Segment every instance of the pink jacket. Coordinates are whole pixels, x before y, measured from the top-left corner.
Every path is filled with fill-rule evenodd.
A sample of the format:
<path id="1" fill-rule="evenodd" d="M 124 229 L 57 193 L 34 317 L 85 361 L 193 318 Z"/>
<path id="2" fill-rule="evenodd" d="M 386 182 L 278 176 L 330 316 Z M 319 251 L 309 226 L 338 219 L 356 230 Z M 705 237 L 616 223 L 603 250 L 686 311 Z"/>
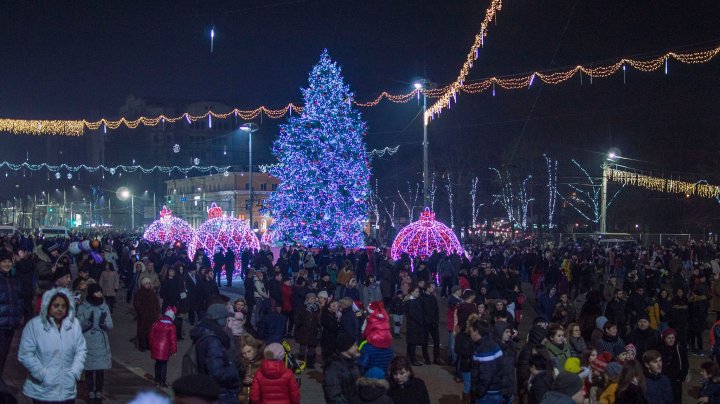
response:
<path id="1" fill-rule="evenodd" d="M 232 316 L 228 317 L 227 324 L 229 328 L 234 336 L 240 336 L 245 334 L 244 326 L 245 322 L 245 315 L 241 312 L 235 312 Z"/>

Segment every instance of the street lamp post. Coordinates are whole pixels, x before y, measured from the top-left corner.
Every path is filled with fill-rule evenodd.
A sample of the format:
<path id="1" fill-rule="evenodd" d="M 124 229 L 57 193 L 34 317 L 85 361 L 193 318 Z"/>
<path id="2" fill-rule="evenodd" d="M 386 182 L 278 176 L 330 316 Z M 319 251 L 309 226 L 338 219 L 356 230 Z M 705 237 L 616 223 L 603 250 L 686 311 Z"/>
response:
<path id="1" fill-rule="evenodd" d="M 249 196 L 250 200 L 249 219 L 249 225 L 254 232 L 253 217 L 254 202 L 253 183 L 253 178 L 252 155 L 252 133 L 256 132 L 260 128 L 257 124 L 251 122 L 243 124 L 239 129 L 248 134 L 249 143 Z"/>
<path id="2" fill-rule="evenodd" d="M 121 187 L 116 190 L 116 197 L 122 201 L 126 201 L 130 198 L 131 204 L 130 214 L 131 216 L 131 231 L 134 231 L 135 227 L 134 202 L 134 194 L 126 187 Z"/>
<path id="3" fill-rule="evenodd" d="M 619 149 L 615 148 L 611 148 L 603 162 L 602 169 L 601 203 L 600 212 L 600 233 L 606 233 L 607 205 L 607 189 L 608 171 L 610 166 L 610 162 L 613 162 L 620 154 Z"/>
<path id="4" fill-rule="evenodd" d="M 427 126 L 428 122 L 424 119 L 427 106 L 427 99 L 425 91 L 429 86 L 429 82 L 424 79 L 414 83 L 414 86 L 417 91 L 422 92 L 423 98 L 423 110 L 422 108 L 423 115 L 423 160 L 423 201 L 424 207 L 430 206 L 429 197 L 429 173 L 428 150 L 429 143 L 428 140 Z"/>

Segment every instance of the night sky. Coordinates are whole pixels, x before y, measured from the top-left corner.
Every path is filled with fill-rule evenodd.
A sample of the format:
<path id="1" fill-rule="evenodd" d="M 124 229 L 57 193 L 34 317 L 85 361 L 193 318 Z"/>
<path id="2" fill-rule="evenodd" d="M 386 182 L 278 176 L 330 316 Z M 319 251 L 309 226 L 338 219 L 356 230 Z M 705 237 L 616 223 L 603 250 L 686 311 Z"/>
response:
<path id="1" fill-rule="evenodd" d="M 343 68 L 343 75 L 360 102 L 373 98 L 383 90 L 397 94 L 409 92 L 415 79 L 423 76 L 442 86 L 454 80 L 482 20 L 488 1 L 332 1 L 328 0 L 96 2 L 84 1 L 4 1 L 0 27 L 0 117 L 47 119 L 117 118 L 128 94 L 143 98 L 196 101 L 212 100 L 245 109 L 263 105 L 276 108 L 301 100 L 299 88 L 306 85 L 308 73 L 325 47 Z M 717 156 L 720 149 L 720 60 L 702 65 L 670 64 L 667 77 L 663 72 L 643 73 L 628 68 L 624 84 L 622 74 L 589 83 L 588 76 L 556 86 L 536 84 L 530 89 L 459 96 L 458 104 L 430 125 L 431 165 L 438 173 L 450 172 L 457 179 L 458 211 L 467 211 L 469 178 L 480 176 L 484 201 L 489 204 L 494 182 L 488 167 L 506 165 L 520 176 L 535 172 L 536 209 L 543 210 L 544 152 L 561 161 L 561 183 L 578 180 L 569 160 L 574 157 L 598 174 L 602 155 L 611 147 L 619 147 L 629 164 L 643 169 L 685 174 L 691 180 L 703 178 L 720 183 L 720 165 Z M 621 57 L 655 56 L 669 50 L 695 50 L 720 45 L 720 5 L 715 1 L 506 1 L 488 35 L 470 79 L 507 75 L 594 63 L 611 63 Z M 420 180 L 422 128 L 415 99 L 404 105 L 385 101 L 378 107 L 361 109 L 369 128 L 368 149 L 400 145 L 400 153 L 373 162 L 383 195 L 394 195 L 402 182 Z M 716 201 L 686 201 L 681 197 L 629 189 L 620 198 L 613 218 L 617 222 L 643 221 L 658 230 L 699 228 L 688 217 L 669 220 L 664 216 L 682 203 L 685 211 L 716 217 L 720 206 Z M 24 161 L 26 148 L 34 163 L 47 157 L 36 150 L 44 139 L 31 141 L 25 136 L 0 135 L 7 148 L 0 150 L 1 160 Z M 280 122 L 264 118 L 262 134 L 268 137 L 259 150 L 260 162 L 273 163 L 268 148 Z M 446 196 L 438 194 L 440 216 L 447 216 Z M 210 28 L 215 27 L 214 53 L 210 53 Z"/>

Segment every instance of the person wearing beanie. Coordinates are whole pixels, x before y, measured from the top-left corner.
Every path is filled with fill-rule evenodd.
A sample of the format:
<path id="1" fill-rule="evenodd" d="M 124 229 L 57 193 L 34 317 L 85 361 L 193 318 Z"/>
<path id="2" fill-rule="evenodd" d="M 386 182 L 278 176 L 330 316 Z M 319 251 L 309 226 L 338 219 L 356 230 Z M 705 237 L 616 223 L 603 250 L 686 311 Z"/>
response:
<path id="1" fill-rule="evenodd" d="M 526 393 L 527 400 L 525 401 L 529 404 L 539 404 L 542 400 L 545 394 L 551 389 L 553 381 L 552 372 L 548 368 L 548 361 L 545 355 L 537 354 L 533 354 L 530 359 L 530 377 L 528 380 L 527 385 L 528 389 Z"/>
<path id="2" fill-rule="evenodd" d="M 149 343 L 148 338 L 152 325 L 159 317 L 161 312 L 160 303 L 158 296 L 152 288 L 152 283 L 149 278 L 145 278 L 142 283 L 142 287 L 134 295 L 133 305 L 137 314 L 137 330 L 136 339 L 138 349 L 142 352 L 149 348 Z"/>
<path id="3" fill-rule="evenodd" d="M 562 371 L 555 377 L 552 387 L 552 390 L 546 393 L 541 404 L 581 404 L 584 402 L 585 396 L 583 381 L 578 375 Z"/>
<path id="4" fill-rule="evenodd" d="M 337 339 L 337 352 L 328 359 L 325 364 L 324 373 L 323 389 L 326 402 L 331 403 L 353 403 L 357 401 L 358 397 L 358 390 L 356 381 L 362 373 L 356 363 L 356 359 L 359 355 L 358 348 L 354 337 L 346 333 L 340 333 Z"/>
<path id="5" fill-rule="evenodd" d="M 5 363 L 16 328 L 21 324 L 23 313 L 23 307 L 20 290 L 20 284 L 16 278 L 12 275 L 13 263 L 13 258 L 12 254 L 3 248 L 0 252 L 0 285 L 0 378 L 2 378 Z"/>
<path id="6" fill-rule="evenodd" d="M 300 390 L 295 376 L 291 370 L 285 366 L 284 360 L 285 354 L 285 350 L 281 344 L 277 343 L 271 343 L 264 349 L 264 359 L 261 364 L 260 369 L 255 373 L 250 390 L 250 402 L 257 403 L 283 403 L 296 404 L 300 403 Z"/>
<path id="7" fill-rule="evenodd" d="M 257 331 L 266 343 L 281 342 L 283 338 L 286 334 L 287 328 L 286 318 L 280 313 L 282 308 L 276 305 L 274 299 L 270 298 L 261 301 L 259 310 L 262 314 L 259 321 L 257 323 Z M 300 312 L 299 308 L 296 313 Z"/>
<path id="8" fill-rule="evenodd" d="M 597 341 L 601 340 L 603 335 L 603 331 L 605 323 L 609 320 L 604 316 L 598 316 L 595 320 L 595 327 L 591 334 L 590 339 L 590 347 L 594 347 L 597 345 Z"/>
<path id="9" fill-rule="evenodd" d="M 113 328 L 113 323 L 109 308 L 104 300 L 101 287 L 96 283 L 91 283 L 87 288 L 87 296 L 84 302 L 78 307 L 77 316 L 80 323 L 86 343 L 87 353 L 84 366 L 86 383 L 89 398 L 93 404 L 101 404 L 104 379 L 104 371 L 112 368 L 111 352 L 107 332 Z"/>
<path id="10" fill-rule="evenodd" d="M 173 307 L 168 307 L 161 318 L 153 323 L 149 337 L 151 357 L 155 362 L 155 376 L 154 381 L 159 388 L 167 388 L 167 367 L 170 357 L 177 352 L 177 336 L 174 321 L 176 314 L 176 309 Z"/>
<path id="11" fill-rule="evenodd" d="M 569 373 L 578 374 L 580 373 L 581 369 L 580 363 L 580 359 L 576 357 L 571 357 L 566 360 L 563 370 Z"/>
<path id="12" fill-rule="evenodd" d="M 628 342 L 634 346 L 636 351 L 634 357 L 641 358 L 645 351 L 657 348 L 660 340 L 660 333 L 656 330 L 651 328 L 649 320 L 646 316 L 640 316 L 637 321 L 637 327 L 631 331 L 628 337 Z"/>
<path id="13" fill-rule="evenodd" d="M 208 307 L 205 318 L 190 330 L 190 337 L 193 343 L 197 359 L 197 366 L 199 373 L 210 375 L 220 387 L 220 403 L 236 403 L 242 379 L 238 371 L 238 365 L 230 354 L 234 349 L 234 342 L 226 328 L 229 312 L 226 304 L 214 303 Z"/>
<path id="14" fill-rule="evenodd" d="M 530 371 L 530 360 L 533 354 L 534 346 L 543 344 L 547 334 L 547 329 L 537 324 L 533 325 L 528 335 L 528 342 L 521 348 L 517 358 L 516 366 L 516 380 L 520 381 L 528 380 L 531 374 Z M 518 383 L 518 395 L 521 397 L 527 395 L 526 383 Z"/>
<path id="15" fill-rule="evenodd" d="M 674 402 L 681 402 L 682 398 L 682 385 L 686 380 L 689 373 L 689 366 L 687 346 L 682 342 L 678 332 L 672 328 L 668 328 L 662 334 L 662 339 L 659 350 L 662 356 L 662 373 L 667 376 L 670 381 L 674 398 Z"/>
<path id="16" fill-rule="evenodd" d="M 202 374 L 194 374 L 181 377 L 172 384 L 172 388 L 176 404 L 206 404 L 217 403 L 220 397 L 220 388 L 217 382 L 210 376 Z"/>
<path id="17" fill-rule="evenodd" d="M 72 281 L 71 273 L 69 268 L 64 266 L 57 266 L 55 270 L 52 275 L 53 285 L 58 288 L 70 288 Z"/>
<path id="18" fill-rule="evenodd" d="M 393 404 L 392 400 L 387 394 L 389 388 L 389 384 L 385 377 L 385 371 L 377 367 L 372 367 L 365 372 L 363 377 L 359 378 L 357 382 L 359 403 L 386 404 Z"/>

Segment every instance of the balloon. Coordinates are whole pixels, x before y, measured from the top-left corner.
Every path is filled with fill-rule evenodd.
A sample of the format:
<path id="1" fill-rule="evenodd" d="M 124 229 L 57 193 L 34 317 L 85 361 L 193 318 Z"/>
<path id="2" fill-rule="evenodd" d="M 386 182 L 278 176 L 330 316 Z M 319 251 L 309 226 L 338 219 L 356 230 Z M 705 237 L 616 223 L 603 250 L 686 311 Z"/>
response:
<path id="1" fill-rule="evenodd" d="M 101 264 L 103 261 L 104 260 L 102 256 L 96 252 L 91 250 L 90 255 L 95 262 L 97 264 Z"/>
<path id="2" fill-rule="evenodd" d="M 74 255 L 80 254 L 81 252 L 80 246 L 78 242 L 73 242 L 69 244 L 68 250 L 69 252 Z"/>
<path id="3" fill-rule="evenodd" d="M 81 243 L 80 247 L 82 250 L 83 251 L 88 252 L 92 250 L 91 245 L 90 247 L 90 242 L 89 240 L 85 240 Z"/>
<path id="4" fill-rule="evenodd" d="M 100 248 L 100 241 L 96 239 L 93 239 L 90 243 L 91 248 L 94 250 L 96 250 Z"/>

